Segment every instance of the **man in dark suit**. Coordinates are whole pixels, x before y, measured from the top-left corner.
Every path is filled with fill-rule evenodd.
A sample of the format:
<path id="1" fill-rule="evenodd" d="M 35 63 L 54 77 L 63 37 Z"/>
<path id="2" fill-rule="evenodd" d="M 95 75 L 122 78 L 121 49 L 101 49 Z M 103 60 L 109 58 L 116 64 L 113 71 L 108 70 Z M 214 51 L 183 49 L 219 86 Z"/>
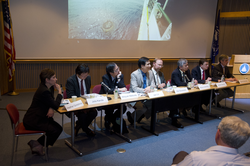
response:
<path id="1" fill-rule="evenodd" d="M 190 82 L 192 79 L 190 72 L 190 70 L 188 68 L 188 61 L 185 59 L 179 59 L 177 63 L 178 67 L 172 72 L 171 79 L 171 85 L 182 86 L 187 86 L 188 82 Z M 198 83 L 197 80 L 193 80 L 196 81 L 193 83 L 197 84 Z"/>
<path id="2" fill-rule="evenodd" d="M 190 82 L 192 79 L 189 68 L 188 63 L 189 62 L 185 59 L 179 59 L 177 63 L 178 67 L 172 72 L 171 79 L 171 85 L 180 86 L 187 86 L 188 82 Z M 187 115 L 186 110 L 185 108 L 181 110 L 186 117 Z M 170 113 L 169 115 L 170 117 L 174 116 L 171 112 L 175 112 L 172 110 Z M 196 80 L 194 80 L 194 83 L 195 85 L 199 82 Z M 195 113 L 197 111 L 197 107 L 192 107 L 195 109 Z M 174 111 L 176 112 L 178 111 Z"/>
<path id="3" fill-rule="evenodd" d="M 193 78 L 199 82 L 197 83 L 201 83 L 204 84 L 210 82 L 208 81 L 212 81 L 212 78 L 210 77 L 209 70 L 209 64 L 208 60 L 203 58 L 199 60 L 199 65 L 198 65 L 192 69 L 192 78 Z M 201 103 L 207 106 L 209 104 L 210 96 L 210 91 L 204 91 L 201 99 Z M 200 110 L 204 112 L 203 108 L 201 106 Z"/>
<path id="4" fill-rule="evenodd" d="M 89 69 L 88 65 L 84 64 L 79 64 L 75 70 L 75 75 L 72 76 L 67 79 L 66 85 L 66 89 L 67 97 L 70 97 L 75 96 L 79 97 L 85 94 L 89 94 L 90 92 L 91 82 L 91 78 L 89 75 Z M 87 109 L 89 110 L 78 111 L 76 114 L 77 118 L 78 116 L 78 120 L 76 123 L 75 131 L 75 135 L 77 135 L 80 128 L 88 135 L 91 136 L 95 136 L 95 133 L 88 127 L 95 118 L 97 115 L 97 111 L 94 109 Z"/>
<path id="5" fill-rule="evenodd" d="M 230 72 L 227 66 L 228 62 L 228 56 L 224 54 L 221 54 L 219 58 L 219 64 L 214 67 L 212 71 L 212 76 L 213 80 L 220 82 L 221 80 L 222 75 L 224 75 L 225 81 L 238 81 L 238 79 L 233 76 Z M 226 98 L 233 96 L 234 92 L 229 88 L 225 88 L 227 89 L 219 89 L 218 91 L 219 95 L 217 97 L 217 102 L 218 102 L 217 106 L 219 106 L 220 108 L 219 102 L 223 99 Z"/>
<path id="6" fill-rule="evenodd" d="M 167 84 L 166 85 L 166 80 L 165 80 L 163 72 L 160 71 L 163 66 L 163 61 L 159 58 L 155 58 L 155 60 L 154 60 L 152 69 L 151 69 L 154 75 L 154 79 L 155 85 L 156 85 L 158 89 L 166 88 Z"/>
<path id="7" fill-rule="evenodd" d="M 104 86 L 101 87 L 100 94 L 104 94 L 108 92 L 109 94 L 113 94 L 114 91 L 116 87 L 118 88 L 118 92 L 123 92 L 127 91 L 126 86 L 124 83 L 123 75 L 119 69 L 119 68 L 116 63 L 112 62 L 113 63 L 109 63 L 106 67 L 106 73 L 102 78 L 103 83 L 109 87 L 110 89 L 110 90 Z M 106 116 L 105 117 L 105 128 L 109 130 L 110 128 L 110 124 L 112 123 L 113 125 L 113 129 L 117 132 L 119 132 L 119 126 L 117 126 L 117 122 L 121 121 L 120 120 L 120 104 L 118 105 L 103 107 L 103 108 L 105 111 Z M 126 112 L 126 107 L 124 104 L 123 109 L 123 113 Z M 119 109 L 114 113 L 113 114 L 114 109 Z M 127 131 L 124 127 L 125 131 L 123 132 L 127 132 Z"/>

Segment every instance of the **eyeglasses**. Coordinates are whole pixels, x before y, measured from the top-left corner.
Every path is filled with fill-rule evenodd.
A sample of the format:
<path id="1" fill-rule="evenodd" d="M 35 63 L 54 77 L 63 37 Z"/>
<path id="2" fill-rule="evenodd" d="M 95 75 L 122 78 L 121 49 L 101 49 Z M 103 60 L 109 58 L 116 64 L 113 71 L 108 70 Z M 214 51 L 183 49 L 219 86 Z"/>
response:
<path id="1" fill-rule="evenodd" d="M 155 63 L 160 67 L 163 67 L 164 65 L 159 64 Z"/>
<path id="2" fill-rule="evenodd" d="M 114 72 L 118 72 L 119 71 L 119 67 L 116 67 L 118 68 L 114 70 Z"/>

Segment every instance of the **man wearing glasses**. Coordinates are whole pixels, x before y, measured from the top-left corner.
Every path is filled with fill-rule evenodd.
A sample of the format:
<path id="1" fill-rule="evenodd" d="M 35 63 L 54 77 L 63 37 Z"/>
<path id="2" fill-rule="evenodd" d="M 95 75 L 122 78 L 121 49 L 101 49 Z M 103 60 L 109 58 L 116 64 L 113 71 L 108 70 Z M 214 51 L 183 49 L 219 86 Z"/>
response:
<path id="1" fill-rule="evenodd" d="M 167 84 L 166 85 L 166 80 L 165 80 L 163 72 L 160 71 L 163 66 L 163 61 L 159 58 L 155 58 L 154 60 L 152 69 L 151 69 L 154 75 L 154 77 L 155 85 L 156 85 L 158 89 L 166 88 Z"/>
<path id="2" fill-rule="evenodd" d="M 109 94 L 113 94 L 114 91 L 116 86 L 117 86 L 118 90 L 118 92 L 123 92 L 127 91 L 126 86 L 124 83 L 123 75 L 119 69 L 119 68 L 116 63 L 112 62 L 113 63 L 109 63 L 106 67 L 106 73 L 102 78 L 103 83 L 107 85 L 110 89 L 111 90 L 109 90 L 103 86 L 101 87 L 100 94 L 104 94 L 108 92 Z M 115 105 L 113 106 L 108 106 L 103 108 L 105 111 L 106 116 L 105 117 L 105 127 L 108 131 L 110 129 L 110 125 L 111 123 L 113 124 L 113 128 L 115 132 L 119 132 L 119 127 L 116 123 L 120 120 L 116 120 L 120 117 L 120 105 Z M 123 113 L 126 112 L 126 108 L 124 104 L 123 111 Z M 114 109 L 119 109 L 114 113 L 113 114 Z M 124 132 L 128 131 L 124 128 L 126 130 Z"/>

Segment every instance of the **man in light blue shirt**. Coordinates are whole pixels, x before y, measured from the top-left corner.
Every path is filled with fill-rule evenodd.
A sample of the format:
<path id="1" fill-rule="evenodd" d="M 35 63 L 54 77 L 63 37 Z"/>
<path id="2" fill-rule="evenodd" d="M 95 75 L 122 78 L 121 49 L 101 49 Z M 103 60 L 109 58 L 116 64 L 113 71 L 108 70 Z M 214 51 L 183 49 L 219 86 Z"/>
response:
<path id="1" fill-rule="evenodd" d="M 219 166 L 225 166 L 223 165 L 232 166 L 238 165 L 245 166 L 250 166 L 250 158 L 244 155 L 238 154 L 238 148 L 242 146 L 248 139 L 250 135 L 250 128 L 248 123 L 235 116 L 228 116 L 223 118 L 219 125 L 215 136 L 216 146 L 213 146 L 204 151 L 194 151 L 189 154 L 183 151 L 179 152 L 174 158 L 173 161 L 172 166 L 203 166 L 208 165 Z"/>

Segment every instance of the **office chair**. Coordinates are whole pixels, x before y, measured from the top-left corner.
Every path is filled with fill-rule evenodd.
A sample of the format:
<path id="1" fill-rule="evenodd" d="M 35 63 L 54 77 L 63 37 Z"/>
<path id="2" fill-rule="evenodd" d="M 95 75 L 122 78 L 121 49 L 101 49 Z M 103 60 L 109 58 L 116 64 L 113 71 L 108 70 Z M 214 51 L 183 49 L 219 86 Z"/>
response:
<path id="1" fill-rule="evenodd" d="M 26 130 L 22 122 L 20 124 L 19 119 L 19 113 L 15 105 L 13 104 L 8 104 L 6 107 L 6 109 L 10 118 L 13 132 L 13 145 L 12 150 L 11 165 L 13 164 L 14 156 L 14 151 L 17 151 L 18 142 L 18 138 L 19 136 L 32 135 L 38 135 L 38 134 L 46 136 L 45 137 L 45 139 L 44 144 L 46 145 L 47 138 L 46 134 L 47 133 L 43 131 L 31 130 Z M 48 160 L 47 152 L 47 148 L 45 145 L 44 147 L 45 151 L 45 156 L 47 162 Z M 16 149 L 15 147 L 16 144 Z M 15 149 L 17 150 L 14 150 Z"/>

